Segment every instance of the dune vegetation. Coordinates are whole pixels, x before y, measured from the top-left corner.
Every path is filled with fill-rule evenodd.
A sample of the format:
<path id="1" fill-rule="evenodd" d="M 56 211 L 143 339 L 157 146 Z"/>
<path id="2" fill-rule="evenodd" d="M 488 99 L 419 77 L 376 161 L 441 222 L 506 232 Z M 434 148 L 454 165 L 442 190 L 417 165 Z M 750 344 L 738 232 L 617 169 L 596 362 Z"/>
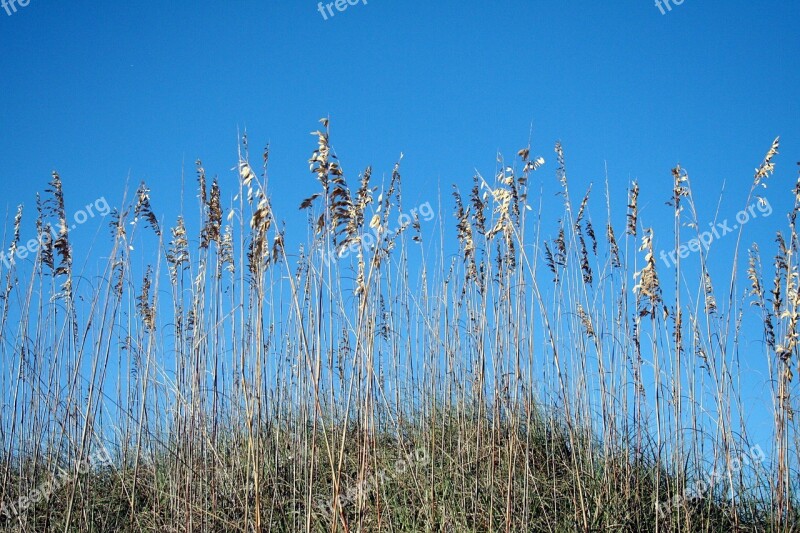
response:
<path id="1" fill-rule="evenodd" d="M 442 199 L 431 189 L 426 210 L 404 204 L 400 160 L 382 181 L 369 168 L 347 178 L 330 144 L 328 120 L 323 120 L 309 164 L 319 192 L 296 201 L 308 220 L 306 240 L 293 244 L 268 191 L 268 150 L 251 159 L 246 135 L 238 153 L 238 179 L 210 179 L 196 162 L 197 212 L 166 222 L 144 182 L 105 219 L 109 230 L 90 250 L 91 261 L 75 257 L 61 177 L 55 173 L 37 206 L 10 214 L 4 249 L 15 259 L 0 268 L 0 397 L 2 404 L 0 475 L 0 529 L 18 531 L 337 531 L 437 532 L 528 531 L 792 531 L 797 529 L 798 422 L 794 417 L 800 305 L 796 216 L 800 208 L 800 184 L 769 184 L 795 196 L 795 207 L 765 255 L 735 232 L 736 254 L 726 279 L 712 278 L 709 252 L 701 245 L 690 261 L 660 262 L 654 232 L 639 221 L 639 183 L 629 183 L 627 200 L 594 191 L 570 191 L 563 147 L 539 155 L 530 145 L 497 165 L 495 176 L 467 178 Z M 774 406 L 769 442 L 748 435 L 740 366 L 742 328 L 755 323 L 761 344 L 746 354 L 765 368 L 764 399 Z M 702 232 L 688 174 L 678 165 L 660 186 L 675 213 L 674 233 L 658 236 L 662 247 L 676 250 Z M 754 203 L 775 169 L 779 145 L 776 139 L 755 171 L 745 206 Z M 558 184 L 564 215 L 543 220 L 539 182 Z M 34 220 L 41 246 L 22 261 L 16 255 L 26 219 Z"/>

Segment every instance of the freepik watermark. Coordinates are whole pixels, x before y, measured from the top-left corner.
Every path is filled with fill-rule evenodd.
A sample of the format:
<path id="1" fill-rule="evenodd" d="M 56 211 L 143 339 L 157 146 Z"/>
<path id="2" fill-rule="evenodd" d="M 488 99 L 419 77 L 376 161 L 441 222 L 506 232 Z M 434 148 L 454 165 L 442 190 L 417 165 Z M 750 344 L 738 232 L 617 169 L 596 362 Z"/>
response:
<path id="1" fill-rule="evenodd" d="M 685 259 L 693 252 L 698 252 L 702 248 L 708 250 L 712 242 L 719 239 L 760 215 L 767 218 L 774 211 L 766 198 L 761 198 L 746 208 L 738 212 L 735 217 L 736 223 L 732 224 L 726 219 L 719 223 L 709 223 L 710 229 L 700 233 L 698 237 L 689 241 L 675 250 L 668 252 L 661 249 L 659 257 L 668 268 L 675 265 L 678 257 Z"/>
<path id="2" fill-rule="evenodd" d="M 390 479 L 396 474 L 404 474 L 410 466 L 427 464 L 429 457 L 426 449 L 419 448 L 414 451 L 407 454 L 403 458 L 399 459 L 394 463 L 392 471 L 383 469 L 376 474 L 369 476 L 360 482 L 351 486 L 342 494 L 335 499 L 332 498 L 326 502 L 320 502 L 316 504 L 320 512 L 329 516 L 337 509 L 334 504 L 338 502 L 338 507 L 343 510 L 348 505 L 355 501 L 358 497 L 364 498 L 371 492 L 376 489 L 388 479 Z"/>
<path id="3" fill-rule="evenodd" d="M 30 508 L 40 502 L 49 500 L 52 495 L 74 479 L 73 473 L 58 468 L 56 473 L 48 480 L 23 496 L 19 497 L 16 502 L 3 502 L 0 508 L 0 516 L 5 516 L 11 519 L 15 519 Z M 96 468 L 113 465 L 111 456 L 104 446 L 99 445 L 98 449 L 77 465 L 77 473 L 81 475 L 88 474 L 92 468 Z"/>
<path id="4" fill-rule="evenodd" d="M 683 4 L 685 0 L 655 0 L 655 5 L 660 11 L 663 16 L 668 12 L 672 11 L 671 1 L 675 6 L 679 6 Z"/>
<path id="5" fill-rule="evenodd" d="M 26 7 L 30 4 L 31 0 L 0 0 L 0 7 L 10 16 L 17 12 L 18 8 L 22 8 Z"/>
<path id="6" fill-rule="evenodd" d="M 731 462 L 729 469 L 720 469 L 714 468 L 711 472 L 707 472 L 686 491 L 685 497 L 677 495 L 663 502 L 656 502 L 656 508 L 660 517 L 664 517 L 671 509 L 680 505 L 687 500 L 702 498 L 712 490 L 717 483 L 725 481 L 728 477 L 729 473 L 732 475 L 738 472 L 744 467 L 762 463 L 766 457 L 760 445 L 757 444 L 750 448 L 749 452 L 742 455 L 741 458 L 734 457 Z"/>
<path id="7" fill-rule="evenodd" d="M 0 251 L 0 264 L 4 265 L 6 269 L 10 269 L 17 259 L 23 260 L 30 255 L 35 255 L 41 247 L 46 244 L 52 244 L 59 236 L 58 231 L 55 226 L 50 226 L 50 233 L 43 233 L 37 238 L 29 240 L 23 245 L 18 247 L 14 253 L 4 251 Z M 68 230 L 73 230 L 90 219 L 98 215 L 104 217 L 109 214 L 111 210 L 105 198 L 101 197 L 76 212 L 73 216 L 73 223 Z"/>
<path id="8" fill-rule="evenodd" d="M 336 0 L 333 2 L 324 3 L 319 1 L 317 8 L 324 20 L 328 20 L 329 17 L 335 17 L 334 8 L 340 13 L 345 11 L 350 6 L 354 6 L 360 3 L 366 5 L 369 0 Z"/>

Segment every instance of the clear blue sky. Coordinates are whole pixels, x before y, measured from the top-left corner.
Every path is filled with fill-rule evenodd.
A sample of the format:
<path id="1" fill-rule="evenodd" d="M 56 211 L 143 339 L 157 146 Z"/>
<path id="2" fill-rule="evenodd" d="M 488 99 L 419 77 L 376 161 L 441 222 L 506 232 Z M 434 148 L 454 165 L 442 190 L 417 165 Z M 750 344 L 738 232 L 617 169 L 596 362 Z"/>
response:
<path id="1" fill-rule="evenodd" d="M 553 141 L 562 139 L 575 194 L 583 183 L 600 181 L 607 161 L 613 186 L 638 177 L 644 199 L 660 204 L 669 194 L 669 169 L 678 161 L 690 170 L 697 188 L 716 198 L 725 178 L 730 192 L 748 180 L 775 135 L 783 135 L 779 172 L 790 186 L 800 154 L 800 3 L 686 0 L 664 16 L 651 1 L 466 1 L 406 2 L 371 0 L 324 20 L 312 0 L 208 2 L 32 2 L 9 16 L 0 8 L 0 161 L 1 209 L 31 200 L 55 168 L 62 174 L 73 206 L 99 197 L 119 198 L 128 174 L 134 186 L 144 178 L 154 191 L 154 207 L 168 215 L 167 194 L 177 197 L 182 164 L 192 180 L 194 159 L 202 158 L 208 171 L 233 184 L 237 128 L 248 128 L 253 148 L 272 142 L 271 189 L 278 212 L 289 212 L 315 185 L 306 163 L 315 142 L 309 135 L 320 116 L 331 115 L 333 143 L 350 175 L 372 163 L 379 175 L 389 172 L 400 151 L 404 152 L 405 188 L 427 198 L 436 184 L 467 183 L 476 167 L 491 176 L 497 149 L 510 156 L 526 143 L 532 123 L 534 151 L 552 162 Z"/>
<path id="2" fill-rule="evenodd" d="M 573 194 L 580 195 L 592 180 L 600 193 L 607 162 L 617 224 L 623 224 L 627 180 L 640 180 L 643 224 L 669 228 L 670 169 L 679 162 L 689 170 L 705 220 L 710 220 L 724 182 L 723 219 L 741 208 L 756 167 L 775 136 L 782 135 L 782 150 L 768 194 L 776 214 L 748 225 L 744 241 L 769 241 L 783 222 L 800 155 L 800 2 L 687 0 L 663 15 L 651 0 L 579 1 L 412 1 L 368 0 L 324 20 L 312 0 L 152 2 L 32 1 L 9 16 L 0 7 L 0 217 L 24 202 L 32 213 L 35 192 L 43 190 L 53 168 L 62 173 L 69 208 L 76 209 L 102 196 L 117 206 L 128 176 L 132 188 L 145 179 L 153 191 L 153 209 L 171 225 L 179 208 L 181 168 L 186 168 L 188 206 L 194 208 L 194 159 L 201 158 L 210 175 L 219 174 L 224 193 L 234 189 L 237 131 L 247 127 L 256 160 L 264 143 L 271 142 L 270 189 L 278 216 L 288 221 L 288 242 L 305 238 L 297 205 L 318 187 L 306 165 L 316 141 L 309 135 L 321 116 L 331 116 L 333 144 L 350 178 L 371 163 L 379 177 L 389 173 L 400 152 L 404 152 L 405 202 L 415 205 L 436 198 L 440 185 L 449 214 L 451 182 L 468 188 L 474 168 L 491 177 L 498 150 L 510 157 L 526 144 L 533 127 L 533 152 L 549 160 L 542 172 L 548 204 L 556 206 L 553 143 L 563 140 Z M 553 228 L 561 210 L 544 213 Z M 603 215 L 600 195 L 595 198 L 595 219 Z"/>

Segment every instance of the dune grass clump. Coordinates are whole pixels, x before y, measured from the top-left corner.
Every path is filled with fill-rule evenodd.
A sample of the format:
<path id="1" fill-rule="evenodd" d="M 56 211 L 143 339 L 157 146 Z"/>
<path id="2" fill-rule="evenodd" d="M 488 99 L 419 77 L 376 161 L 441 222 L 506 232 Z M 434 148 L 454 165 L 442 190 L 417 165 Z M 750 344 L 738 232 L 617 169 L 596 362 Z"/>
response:
<path id="1" fill-rule="evenodd" d="M 494 177 L 473 176 L 468 189 L 452 188 L 453 214 L 424 219 L 404 201 L 400 160 L 380 183 L 370 167 L 350 181 L 330 144 L 329 123 L 323 119 L 309 164 L 318 192 L 297 202 L 308 222 L 306 243 L 298 247 L 275 211 L 267 188 L 269 150 L 253 165 L 245 135 L 238 154 L 237 179 L 209 179 L 200 160 L 196 166 L 199 214 L 181 213 L 172 224 L 158 217 L 158 202 L 144 183 L 109 216 L 108 246 L 91 256 L 103 262 L 100 271 L 77 271 L 61 177 L 55 172 L 34 214 L 40 249 L 0 271 L 1 496 L 0 529 L 18 531 L 709 531 L 793 531 L 798 523 L 796 488 L 800 448 L 794 412 L 799 306 L 796 215 L 800 209 L 800 180 L 787 227 L 777 234 L 775 256 L 763 261 L 755 244 L 740 267 L 741 227 L 727 280 L 704 248 L 667 269 L 657 261 L 659 247 L 677 249 L 702 231 L 688 174 L 679 166 L 672 170 L 670 203 L 675 219 L 673 235 L 660 236 L 643 224 L 639 183 L 631 182 L 623 202 L 606 192 L 599 219 L 592 216 L 592 187 L 573 201 L 563 145 L 555 145 L 555 181 L 563 211 L 558 221 L 544 220 L 534 174 L 545 181 L 546 160 L 524 147 L 512 161 L 499 160 Z M 760 359 L 768 377 L 763 398 L 774 403 L 772 439 L 756 441 L 747 432 L 748 407 L 742 399 L 741 336 L 759 323 Z M 750 184 L 749 205 L 773 173 L 779 144 L 776 138 Z M 12 259 L 21 244 L 26 211 L 21 205 L 11 222 L 8 247 Z"/>

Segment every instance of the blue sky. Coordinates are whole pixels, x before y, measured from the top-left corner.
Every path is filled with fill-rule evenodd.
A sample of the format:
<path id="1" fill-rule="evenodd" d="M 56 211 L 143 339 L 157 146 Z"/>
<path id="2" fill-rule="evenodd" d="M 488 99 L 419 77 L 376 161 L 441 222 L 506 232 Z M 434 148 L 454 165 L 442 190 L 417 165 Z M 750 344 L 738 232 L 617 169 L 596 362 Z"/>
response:
<path id="1" fill-rule="evenodd" d="M 290 217 L 299 201 L 316 186 L 305 162 L 314 146 L 312 132 L 319 117 L 331 115 L 333 144 L 350 176 L 372 163 L 378 175 L 387 174 L 402 150 L 406 188 L 427 199 L 439 181 L 446 195 L 451 183 L 467 183 L 476 168 L 491 176 L 497 150 L 510 157 L 526 143 L 533 125 L 533 150 L 552 162 L 552 143 L 561 138 L 575 192 L 591 181 L 602 182 L 606 162 L 613 193 L 621 193 L 629 179 L 640 179 L 644 202 L 653 202 L 652 224 L 669 192 L 669 169 L 679 161 L 690 171 L 696 190 L 716 199 L 725 179 L 730 195 L 739 193 L 776 134 L 784 140 L 778 175 L 787 188 L 793 183 L 800 136 L 797 90 L 800 85 L 799 5 L 789 2 L 709 1 L 687 0 L 663 16 L 651 1 L 605 2 L 468 1 L 412 2 L 369 1 L 324 20 L 313 1 L 152 2 L 108 3 L 77 1 L 56 3 L 35 0 L 9 17 L 0 9 L 0 105 L 2 210 L 31 200 L 55 168 L 61 173 L 74 206 L 99 197 L 119 198 L 128 175 L 133 187 L 144 178 L 153 190 L 154 207 L 168 215 L 179 197 L 181 169 L 193 181 L 193 161 L 201 157 L 208 171 L 233 184 L 237 129 L 247 128 L 253 149 L 272 143 L 271 188 L 276 209 Z"/>
<path id="2" fill-rule="evenodd" d="M 201 158 L 209 175 L 219 175 L 224 192 L 234 193 L 237 132 L 247 129 L 256 160 L 264 144 L 271 143 L 270 190 L 277 215 L 287 221 L 288 242 L 305 238 L 300 201 L 318 189 L 307 163 L 320 117 L 331 116 L 333 145 L 351 179 L 370 163 L 378 176 L 388 176 L 401 151 L 406 205 L 436 200 L 441 189 L 445 220 L 450 220 L 450 184 L 468 188 L 475 170 L 491 177 L 498 150 L 510 158 L 532 138 L 533 153 L 549 161 L 539 175 L 546 191 L 544 218 L 554 230 L 559 211 L 553 149 L 556 139 L 564 143 L 572 194 L 581 195 L 591 181 L 600 193 L 607 166 L 616 224 L 624 223 L 625 190 L 630 179 L 640 180 L 643 224 L 670 230 L 670 169 L 679 161 L 690 173 L 703 220 L 711 220 L 724 185 L 720 218 L 731 217 L 743 206 L 753 173 L 775 136 L 783 137 L 778 167 L 767 194 L 776 214 L 747 224 L 744 240 L 767 242 L 783 227 L 800 158 L 800 36 L 800 3 L 686 0 L 663 15 L 651 1 L 410 1 L 368 0 L 324 20 L 314 1 L 62 2 L 33 1 L 10 16 L 0 10 L 0 217 L 24 203 L 32 213 L 35 192 L 43 190 L 54 168 L 64 179 L 68 209 L 76 209 L 101 197 L 118 206 L 127 181 L 131 190 L 144 179 L 153 191 L 153 209 L 171 225 L 180 208 L 182 171 L 187 185 L 184 203 L 194 209 L 194 160 Z M 722 258 L 733 244 L 731 239 L 717 243 Z M 602 219 L 604 202 L 595 197 L 595 217 Z"/>

